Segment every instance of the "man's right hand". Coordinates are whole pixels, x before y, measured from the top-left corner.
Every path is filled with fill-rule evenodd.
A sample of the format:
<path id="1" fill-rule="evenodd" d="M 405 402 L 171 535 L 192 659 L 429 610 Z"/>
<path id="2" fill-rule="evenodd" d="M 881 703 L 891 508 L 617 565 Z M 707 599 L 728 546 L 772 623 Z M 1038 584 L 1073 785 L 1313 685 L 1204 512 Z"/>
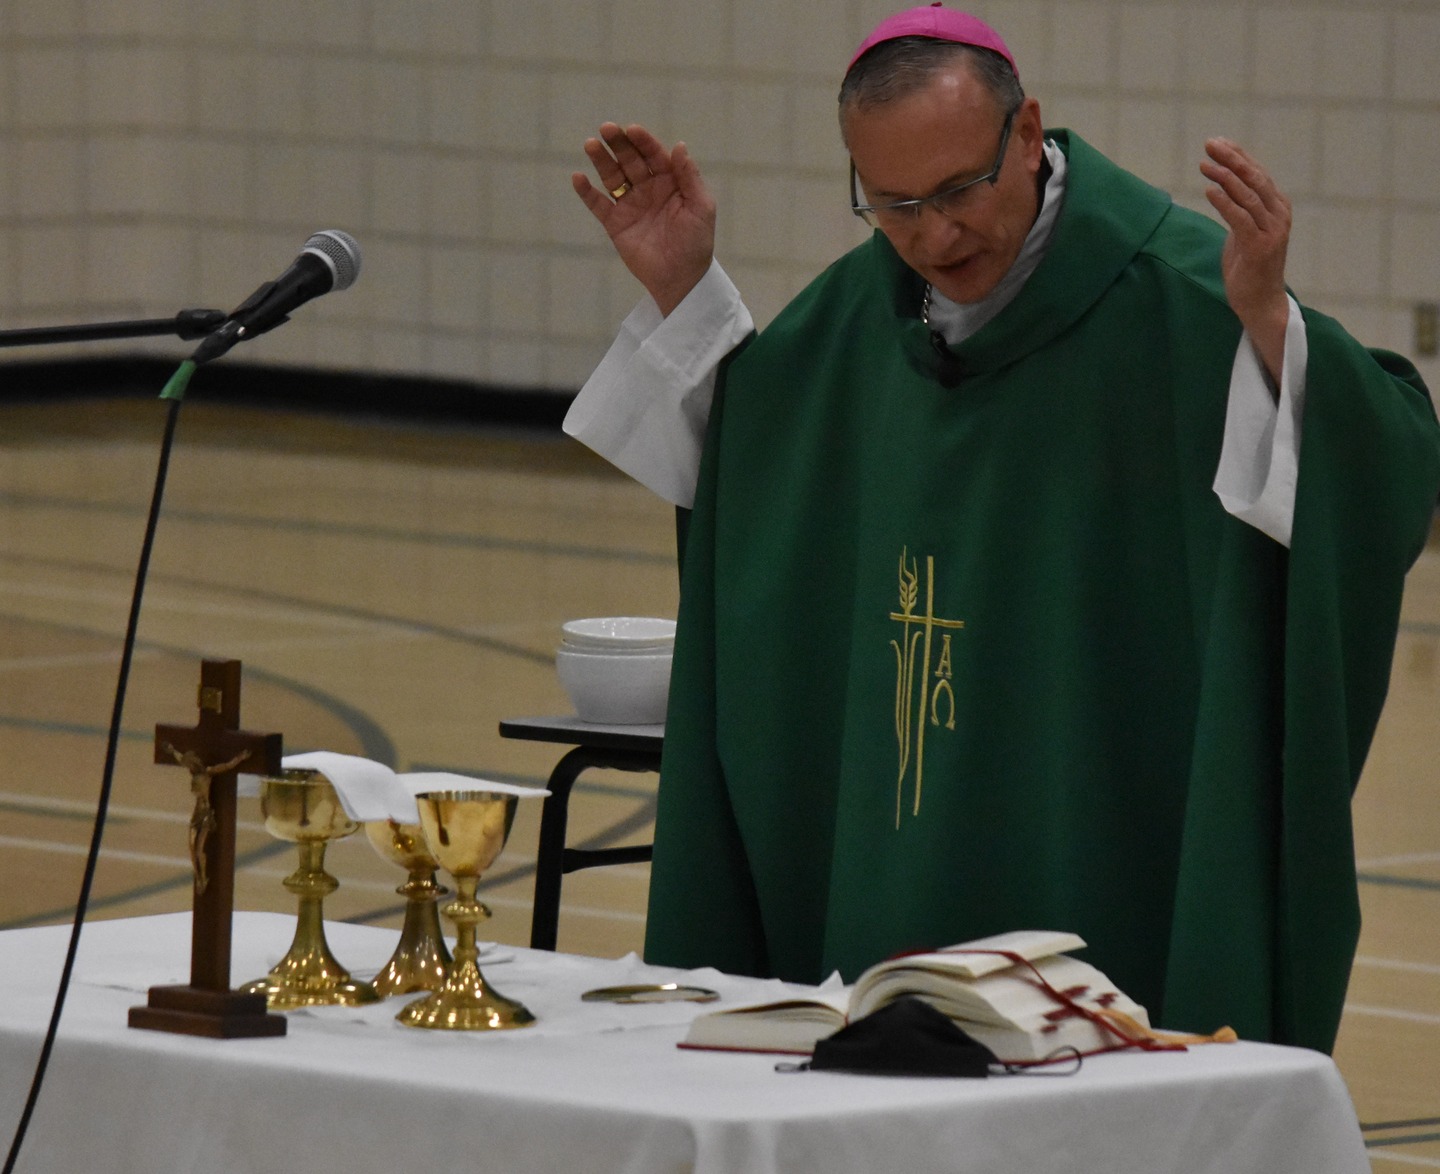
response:
<path id="1" fill-rule="evenodd" d="M 683 142 L 668 150 L 647 130 L 637 124 L 624 128 L 609 122 L 601 124 L 598 138 L 589 138 L 583 146 L 604 189 L 597 189 L 583 172 L 572 173 L 572 186 L 608 234 L 622 260 L 667 317 L 708 271 L 714 254 L 716 206 Z"/>

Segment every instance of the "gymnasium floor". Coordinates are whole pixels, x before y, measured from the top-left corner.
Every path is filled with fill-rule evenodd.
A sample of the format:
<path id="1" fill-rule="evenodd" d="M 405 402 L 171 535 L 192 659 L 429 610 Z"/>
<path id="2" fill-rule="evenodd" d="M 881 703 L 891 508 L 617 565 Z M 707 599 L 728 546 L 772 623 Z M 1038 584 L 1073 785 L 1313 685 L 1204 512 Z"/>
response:
<path id="1" fill-rule="evenodd" d="M 244 661 L 243 726 L 283 733 L 287 752 L 320 748 L 365 755 L 404 770 L 436 769 L 541 784 L 559 754 L 556 747 L 500 739 L 500 718 L 568 711 L 551 663 L 561 621 L 581 615 L 674 614 L 677 600 L 672 511 L 564 438 L 229 408 L 206 402 L 199 378 L 183 411 L 141 623 L 108 828 L 89 915 L 106 918 L 189 909 L 188 777 L 150 762 L 154 724 L 191 721 L 202 656 Z M 70 919 L 100 780 L 119 651 L 165 413 L 158 400 L 0 407 L 0 929 Z M 1375 1170 L 1440 1166 L 1440 677 L 1440 548 L 1433 543 L 1411 575 L 1390 700 L 1355 806 L 1365 926 L 1337 1056 L 1366 1129 Z M 648 869 L 627 865 L 567 877 L 559 948 L 608 956 L 640 949 Z M 587 774 L 572 803 L 571 843 L 608 844 L 649 840 L 654 776 Z M 342 885 L 326 904 L 327 917 L 399 927 L 401 875 L 358 836 L 332 845 L 326 864 Z M 538 809 L 523 808 L 509 844 L 481 893 L 496 915 L 481 936 L 519 944 L 527 942 Z M 288 911 L 295 906 L 279 883 L 293 868 L 293 849 L 266 836 L 254 801 L 241 801 L 236 907 Z"/>

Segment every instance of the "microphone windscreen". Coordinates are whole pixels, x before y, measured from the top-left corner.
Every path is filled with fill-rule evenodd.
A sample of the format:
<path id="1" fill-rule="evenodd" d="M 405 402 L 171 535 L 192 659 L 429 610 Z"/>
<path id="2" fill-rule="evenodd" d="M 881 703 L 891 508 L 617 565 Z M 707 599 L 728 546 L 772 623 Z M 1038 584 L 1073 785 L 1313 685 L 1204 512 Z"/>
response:
<path id="1" fill-rule="evenodd" d="M 334 275 L 333 290 L 344 290 L 354 283 L 360 271 L 361 255 L 358 242 L 349 234 L 339 230 L 322 230 L 312 235 L 304 244 L 302 253 L 310 253 L 320 256 L 328 265 Z"/>

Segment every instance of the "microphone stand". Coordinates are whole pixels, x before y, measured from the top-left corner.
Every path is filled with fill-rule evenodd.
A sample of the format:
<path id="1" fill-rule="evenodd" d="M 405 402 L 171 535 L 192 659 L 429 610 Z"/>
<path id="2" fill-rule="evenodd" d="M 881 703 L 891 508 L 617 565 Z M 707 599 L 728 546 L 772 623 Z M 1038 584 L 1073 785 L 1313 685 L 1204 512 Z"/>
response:
<path id="1" fill-rule="evenodd" d="M 186 388 L 198 362 L 192 358 L 182 363 L 159 396 L 169 402 L 157 468 L 133 589 L 111 714 L 97 807 L 66 954 L 48 1025 L 25 1102 L 3 1165 L 3 1174 L 13 1173 L 30 1124 L 54 1047 L 73 972 L 81 934 L 86 917 L 110 803 L 125 700 L 148 569 L 156 533 L 178 417 Z M 0 347 L 177 333 L 181 339 L 206 338 L 230 316 L 216 310 L 186 310 L 169 319 L 0 332 Z"/>
<path id="2" fill-rule="evenodd" d="M 154 336 L 174 335 L 183 340 L 193 340 L 205 337 L 225 322 L 228 316 L 225 312 L 211 309 L 183 309 L 172 318 L 134 320 L 64 326 L 0 330 L 0 348 Z"/>
<path id="3" fill-rule="evenodd" d="M 107 748 L 95 820 L 67 952 L 50 1020 L 22 1112 L 0 1174 L 12 1174 L 18 1160 L 48 1067 L 71 980 L 80 937 L 88 906 L 111 795 L 124 705 L 146 579 L 158 522 L 178 415 L 189 381 L 198 366 L 219 357 L 242 339 L 262 333 L 289 319 L 274 310 L 262 324 L 247 330 L 229 314 L 216 310 L 182 310 L 173 318 L 62 327 L 0 331 L 0 347 L 175 334 L 181 338 L 206 340 L 180 365 L 159 395 L 169 404 L 147 520 L 135 578 L 107 740 Z M 342 233 L 329 232 L 317 237 L 341 238 L 349 264 L 348 277 L 338 288 L 347 288 L 358 271 L 359 259 L 352 239 Z M 234 314 L 259 306 L 277 283 L 262 285 Z M 327 260 L 333 278 L 336 272 L 335 262 Z"/>

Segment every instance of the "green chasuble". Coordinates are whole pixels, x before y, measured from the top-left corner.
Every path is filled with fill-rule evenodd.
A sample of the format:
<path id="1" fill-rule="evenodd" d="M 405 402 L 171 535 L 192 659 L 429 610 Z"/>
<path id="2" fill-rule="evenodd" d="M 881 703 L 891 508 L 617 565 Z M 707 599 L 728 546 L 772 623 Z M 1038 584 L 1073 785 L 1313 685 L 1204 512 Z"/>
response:
<path id="1" fill-rule="evenodd" d="M 837 968 L 846 979 L 888 955 L 1025 927 L 1076 931 L 1090 943 L 1084 954 L 1167 1028 L 1209 1031 L 1229 1023 L 1245 1038 L 1332 1047 L 1359 925 L 1349 804 L 1386 692 L 1405 573 L 1423 547 L 1440 483 L 1440 431 L 1423 385 L 1403 358 L 1362 348 L 1329 319 L 1306 310 L 1310 359 L 1291 550 L 1226 513 L 1212 490 L 1240 325 L 1226 303 L 1218 264 L 1224 229 L 1113 165 L 1072 134 L 1054 134 L 1070 160 L 1067 193 L 1048 255 L 1014 301 L 971 339 L 943 355 L 918 317 L 923 286 L 879 234 L 835 263 L 728 363 L 720 381 L 684 556 L 681 609 L 660 790 L 646 954 L 653 962 L 818 981 Z"/>

